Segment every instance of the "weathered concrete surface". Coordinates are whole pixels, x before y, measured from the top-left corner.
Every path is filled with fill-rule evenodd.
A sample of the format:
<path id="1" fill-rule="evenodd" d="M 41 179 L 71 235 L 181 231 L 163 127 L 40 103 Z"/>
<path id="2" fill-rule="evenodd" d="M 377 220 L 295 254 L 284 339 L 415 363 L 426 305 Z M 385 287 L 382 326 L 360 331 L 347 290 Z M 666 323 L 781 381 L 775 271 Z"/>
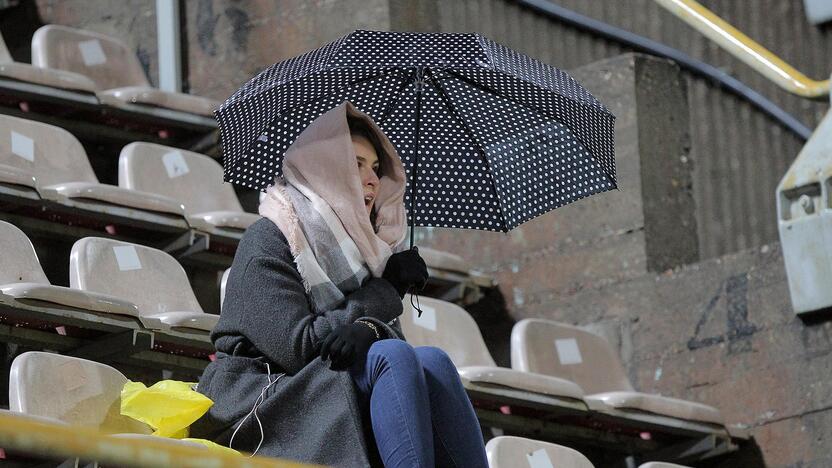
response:
<path id="1" fill-rule="evenodd" d="M 224 100 L 251 77 L 273 63 L 290 58 L 321 46 L 356 29 L 426 31 L 438 31 L 438 9 L 436 0 L 285 0 L 277 2 L 270 0 L 245 0 L 232 2 L 225 0 L 184 1 L 186 56 L 188 86 L 192 93 Z"/>
<path id="2" fill-rule="evenodd" d="M 778 243 L 709 261 L 659 275 L 651 275 L 606 286 L 588 289 L 552 300 L 545 308 L 535 305 L 514 311 L 517 316 L 545 317 L 595 328 L 617 343 L 634 385 L 641 391 L 660 393 L 703 402 L 720 407 L 728 422 L 750 425 L 768 466 L 829 466 L 829 439 L 824 437 L 832 420 L 832 385 L 828 378 L 832 370 L 832 323 L 808 325 L 797 319 L 791 311 L 781 251 Z"/>
<path id="3" fill-rule="evenodd" d="M 340 37 L 355 29 L 389 29 L 390 21 L 388 0 L 286 0 L 278 2 L 267 0 L 248 0 L 233 2 L 222 0 L 183 1 L 187 29 L 187 48 L 188 78 L 191 92 L 224 100 L 251 77 L 273 63 L 301 54 Z"/>

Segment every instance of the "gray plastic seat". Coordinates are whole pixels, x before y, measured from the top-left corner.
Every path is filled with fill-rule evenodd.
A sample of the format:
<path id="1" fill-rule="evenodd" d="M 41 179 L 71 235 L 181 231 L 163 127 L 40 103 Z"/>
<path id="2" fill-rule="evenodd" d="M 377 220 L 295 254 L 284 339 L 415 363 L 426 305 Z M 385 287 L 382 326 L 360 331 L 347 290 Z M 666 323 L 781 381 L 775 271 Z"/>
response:
<path id="1" fill-rule="evenodd" d="M 51 285 L 43 271 L 34 248 L 28 237 L 18 227 L 0 220 L 0 243 L 3 253 L 0 257 L 0 294 L 21 301 L 50 303 L 81 310 L 127 316 L 137 318 L 139 314 L 137 306 L 125 300 L 108 295 Z"/>
<path id="2" fill-rule="evenodd" d="M 56 88 L 82 92 L 91 94 L 95 94 L 95 83 L 87 77 L 80 74 L 61 70 L 52 70 L 14 61 L 9 52 L 4 40 L 0 34 L 0 78 L 46 86 Z"/>
<path id="3" fill-rule="evenodd" d="M 128 380 L 121 372 L 107 365 L 83 359 L 42 352 L 25 352 L 14 359 L 9 373 L 9 403 L 11 411 L 53 420 L 72 425 L 94 428 L 105 433 L 128 433 L 149 434 L 153 431 L 145 424 L 120 414 L 120 396 L 122 388 Z"/>
<path id="4" fill-rule="evenodd" d="M 152 87 L 137 57 L 132 49 L 118 39 L 94 32 L 57 25 L 46 25 L 36 31 L 32 39 L 32 64 L 38 67 L 74 72 L 89 77 L 95 85 L 98 98 L 101 102 L 116 107 L 123 107 L 130 104 L 136 104 L 163 108 L 207 116 L 211 116 L 220 103 L 210 99 L 189 94 L 168 92 Z"/>
<path id="5" fill-rule="evenodd" d="M 208 156 L 184 150 L 151 143 L 135 142 L 125 146 L 121 152 L 119 160 L 119 187 L 157 194 L 176 200 L 184 205 L 189 224 L 196 229 L 209 232 L 214 228 L 225 228 L 243 231 L 259 219 L 260 215 L 244 212 L 231 184 L 223 182 L 223 170 L 220 164 Z"/>
<path id="6" fill-rule="evenodd" d="M 41 138 L 37 146 L 33 137 L 38 127 L 28 125 L 28 121 L 21 119 L 0 115 L 0 184 L 23 187 L 37 194 L 37 187 L 35 161 L 35 156 L 40 145 L 48 145 L 52 142 L 48 135 Z M 39 194 L 34 197 L 39 199 Z"/>
<path id="7" fill-rule="evenodd" d="M 522 467 L 537 468 L 593 468 L 593 464 L 583 455 L 574 449 L 551 443 L 513 436 L 500 436 L 489 440 L 486 446 L 486 452 L 490 468 L 518 468 Z"/>
<path id="8" fill-rule="evenodd" d="M 517 370 L 539 373 L 571 380 L 579 384 L 586 392 L 584 399 L 591 409 L 602 411 L 609 409 L 641 411 L 684 420 L 723 425 L 723 419 L 718 409 L 699 403 L 659 395 L 636 392 L 627 377 L 620 359 L 605 339 L 580 328 L 543 319 L 524 319 L 515 324 L 511 338 L 511 353 L 512 367 Z"/>
<path id="9" fill-rule="evenodd" d="M 72 134 L 61 128 L 46 124 L 0 114 L 0 164 L 12 173 L 17 173 L 18 182 L 22 183 L 33 177 L 35 187 L 42 198 L 59 202 L 74 199 L 98 202 L 165 214 L 184 218 L 184 207 L 178 201 L 158 195 L 99 183 L 91 167 L 83 146 Z"/>
<path id="10" fill-rule="evenodd" d="M 468 274 L 471 269 L 470 265 L 460 256 L 447 252 L 420 246 L 419 251 L 420 255 L 431 268 Z"/>
<path id="11" fill-rule="evenodd" d="M 211 331 L 220 316 L 205 313 L 196 298 L 184 270 L 177 260 L 163 251 L 140 245 L 96 237 L 88 237 L 79 240 L 72 246 L 70 262 L 70 284 L 72 288 L 111 295 L 134 303 L 138 306 L 139 319 L 146 328 L 164 330 L 175 328 Z"/>
<path id="12" fill-rule="evenodd" d="M 570 399 L 581 400 L 584 392 L 578 385 L 565 379 L 539 374 L 514 370 L 497 366 L 487 348 L 478 327 L 472 317 L 463 309 L 455 304 L 428 297 L 419 297 L 419 305 L 423 312 L 420 318 L 411 305 L 409 294 L 403 299 L 404 311 L 401 320 L 403 331 L 409 343 L 415 346 L 435 346 L 446 352 L 457 367 L 461 379 L 468 382 L 494 385 L 529 392 Z"/>

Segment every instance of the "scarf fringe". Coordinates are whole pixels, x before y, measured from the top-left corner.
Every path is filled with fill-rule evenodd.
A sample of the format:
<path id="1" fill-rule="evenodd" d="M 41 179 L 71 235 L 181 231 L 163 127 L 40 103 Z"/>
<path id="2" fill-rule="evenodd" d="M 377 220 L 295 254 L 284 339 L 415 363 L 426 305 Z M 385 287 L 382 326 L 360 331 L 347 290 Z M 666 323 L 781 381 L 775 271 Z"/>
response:
<path id="1" fill-rule="evenodd" d="M 300 274 L 305 291 L 307 294 L 311 293 L 311 286 L 308 280 L 307 266 L 300 258 L 304 237 L 297 214 L 286 190 L 284 182 L 278 180 L 267 192 L 267 196 L 276 202 L 269 205 L 278 212 L 274 213 L 264 213 L 261 205 L 261 215 L 268 217 L 274 222 L 284 235 L 288 241 L 291 254 Z"/>

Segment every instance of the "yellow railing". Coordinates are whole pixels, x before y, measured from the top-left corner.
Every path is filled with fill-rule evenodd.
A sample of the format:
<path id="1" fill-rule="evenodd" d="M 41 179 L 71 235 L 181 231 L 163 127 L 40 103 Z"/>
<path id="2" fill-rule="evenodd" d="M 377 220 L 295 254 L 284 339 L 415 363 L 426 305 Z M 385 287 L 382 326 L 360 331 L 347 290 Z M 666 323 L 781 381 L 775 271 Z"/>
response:
<path id="1" fill-rule="evenodd" d="M 715 42 L 727 51 L 771 80 L 784 89 L 800 96 L 815 99 L 823 98 L 829 95 L 830 89 L 830 80 L 817 81 L 810 79 L 790 65 L 694 0 L 654 0 L 660 5 Z"/>
<path id="2" fill-rule="evenodd" d="M 85 428 L 65 426 L 39 421 L 9 412 L 0 411 L 0 446 L 8 452 L 13 451 L 53 458 L 95 460 L 105 464 L 128 467 L 181 468 L 193 467 L 230 468 L 300 468 L 313 466 L 270 458 L 237 456 L 185 445 L 167 443 L 163 438 L 146 440 L 138 440 L 126 438 L 108 437 L 94 430 Z"/>

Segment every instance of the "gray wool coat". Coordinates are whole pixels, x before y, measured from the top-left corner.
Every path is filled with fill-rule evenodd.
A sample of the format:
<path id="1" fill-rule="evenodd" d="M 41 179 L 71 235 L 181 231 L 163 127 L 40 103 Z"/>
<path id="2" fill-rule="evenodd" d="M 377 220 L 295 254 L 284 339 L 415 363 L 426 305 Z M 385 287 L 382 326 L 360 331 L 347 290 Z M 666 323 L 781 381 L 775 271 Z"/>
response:
<path id="1" fill-rule="evenodd" d="M 344 371 L 332 371 L 318 356 L 323 340 L 336 326 L 371 316 L 391 338 L 402 338 L 397 318 L 403 311 L 401 299 L 392 285 L 381 278 L 370 278 L 357 290 L 349 294 L 340 308 L 321 314 L 314 314 L 285 237 L 270 220 L 263 218 L 249 227 L 239 244 L 228 280 L 222 313 L 210 336 L 217 350 L 217 359 L 208 365 L 199 380 L 198 391 L 215 401 L 208 413 L 191 426 L 191 437 L 207 438 L 226 445 L 238 423 L 251 411 L 263 388 L 268 384 L 267 362 L 273 378 L 280 373 L 287 374 L 266 390 L 264 400 L 257 410 L 265 436 L 258 454 L 332 466 L 355 467 L 369 466 L 374 445 L 367 424 L 368 417 L 349 374 Z M 233 441 L 233 449 L 253 452 L 260 440 L 260 431 L 253 415 L 240 428 Z M 392 328 L 385 324 L 394 320 Z"/>

